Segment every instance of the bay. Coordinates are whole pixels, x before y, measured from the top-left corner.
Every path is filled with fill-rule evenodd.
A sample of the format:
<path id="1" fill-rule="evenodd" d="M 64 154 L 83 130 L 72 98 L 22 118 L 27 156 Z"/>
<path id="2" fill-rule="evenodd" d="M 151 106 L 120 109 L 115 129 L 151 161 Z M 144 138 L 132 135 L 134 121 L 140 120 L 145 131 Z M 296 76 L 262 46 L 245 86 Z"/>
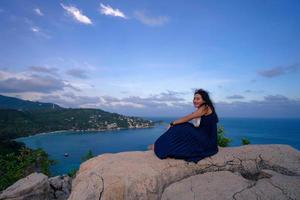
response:
<path id="1" fill-rule="evenodd" d="M 40 134 L 28 137 L 17 138 L 16 140 L 24 142 L 29 147 L 34 149 L 39 148 L 43 148 L 50 156 L 50 158 L 59 161 L 56 165 L 52 166 L 50 170 L 53 176 L 66 173 L 73 169 L 78 168 L 81 162 L 81 159 L 90 149 L 94 155 L 99 155 L 105 153 L 113 153 L 127 151 L 146 151 L 148 145 L 154 143 L 157 138 L 166 131 L 168 123 L 179 118 L 171 117 L 144 117 L 145 119 L 158 120 L 164 121 L 166 123 L 158 124 L 152 128 L 115 130 L 96 132 L 82 132 L 70 131 L 56 132 Z M 240 146 L 242 137 L 246 137 L 250 140 L 251 144 L 288 144 L 300 151 L 300 119 L 275 119 L 253 118 L 220 118 L 219 126 L 223 126 L 225 130 L 225 136 L 233 140 L 229 146 Z M 68 153 L 68 157 L 63 156 Z"/>

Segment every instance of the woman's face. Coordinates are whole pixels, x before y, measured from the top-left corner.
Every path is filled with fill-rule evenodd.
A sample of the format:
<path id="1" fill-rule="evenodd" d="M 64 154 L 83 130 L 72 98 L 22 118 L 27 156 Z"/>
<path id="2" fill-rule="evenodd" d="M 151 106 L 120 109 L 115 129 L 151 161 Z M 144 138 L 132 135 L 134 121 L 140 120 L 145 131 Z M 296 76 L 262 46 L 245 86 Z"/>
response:
<path id="1" fill-rule="evenodd" d="M 195 94 L 194 97 L 193 101 L 194 107 L 199 108 L 199 107 L 203 102 L 204 104 L 204 100 L 203 100 L 201 95 L 199 94 Z"/>

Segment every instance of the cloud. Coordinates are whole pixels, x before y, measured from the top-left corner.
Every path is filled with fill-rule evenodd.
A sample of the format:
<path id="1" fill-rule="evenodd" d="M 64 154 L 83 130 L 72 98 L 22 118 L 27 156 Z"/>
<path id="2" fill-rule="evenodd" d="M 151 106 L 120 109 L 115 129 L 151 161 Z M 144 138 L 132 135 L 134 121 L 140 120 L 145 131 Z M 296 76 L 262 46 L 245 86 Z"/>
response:
<path id="1" fill-rule="evenodd" d="M 62 80 L 47 76 L 31 76 L 26 79 L 10 78 L 4 80 L 0 80 L 0 92 L 7 93 L 28 92 L 41 92 L 45 93 L 54 91 L 63 90 L 63 88 L 67 86 L 67 84 L 62 81 Z"/>
<path id="2" fill-rule="evenodd" d="M 277 102 L 275 103 L 283 102 L 287 102 L 289 100 L 286 96 L 280 95 L 269 95 L 264 97 L 265 101 L 272 102 L 272 103 Z"/>
<path id="3" fill-rule="evenodd" d="M 40 29 L 37 27 L 31 27 L 31 30 L 36 33 L 40 32 Z"/>
<path id="4" fill-rule="evenodd" d="M 100 7 L 100 13 L 106 15 L 115 16 L 113 17 L 118 17 L 122 18 L 127 19 L 127 15 L 126 17 L 125 14 L 118 9 L 114 9 L 109 5 L 106 6 L 101 3 L 100 5 L 101 9 Z"/>
<path id="5" fill-rule="evenodd" d="M 243 91 L 246 93 L 263 93 L 266 91 L 262 90 L 255 90 L 247 89 Z"/>
<path id="6" fill-rule="evenodd" d="M 169 23 L 169 17 L 165 16 L 161 16 L 155 17 L 146 15 L 145 11 L 135 11 L 134 14 L 137 20 L 138 20 L 144 24 L 151 26 L 161 26 L 167 23 L 168 21 Z"/>
<path id="7" fill-rule="evenodd" d="M 58 94 L 45 95 L 36 100 L 43 102 L 50 102 L 54 103 L 54 102 L 59 105 L 66 108 L 74 108 L 85 107 L 89 107 L 90 104 L 97 104 L 101 101 L 99 97 L 80 96 L 78 96 L 70 92 L 66 92 L 68 93 Z"/>
<path id="8" fill-rule="evenodd" d="M 72 76 L 76 78 L 79 78 L 84 79 L 88 78 L 87 74 L 85 73 L 88 73 L 84 70 L 80 69 L 71 69 L 65 72 L 67 73 L 67 74 Z"/>
<path id="9" fill-rule="evenodd" d="M 254 100 L 246 102 L 236 101 L 230 103 L 226 102 L 219 102 L 215 103 L 217 112 L 220 116 L 225 117 L 259 117 L 264 118 L 268 117 L 277 118 L 291 118 L 300 117 L 300 99 L 291 99 L 285 96 L 277 94 L 279 95 L 271 95 L 265 96 L 263 100 Z"/>
<path id="10" fill-rule="evenodd" d="M 57 91 L 63 91 L 65 87 L 66 88 L 70 88 L 76 91 L 80 91 L 80 89 L 74 86 L 69 82 L 59 78 L 48 75 L 35 74 L 31 74 L 30 72 L 13 73 L 6 71 L 0 71 L 0 92 L 5 93 L 13 93 L 32 92 L 47 93 Z"/>
<path id="11" fill-rule="evenodd" d="M 79 10 L 79 9 L 74 6 L 65 6 L 65 5 L 61 3 L 62 8 L 66 10 L 68 14 L 69 14 L 77 21 L 81 23 L 89 25 L 89 24 L 93 24 L 92 23 L 91 19 L 86 16 L 83 13 L 82 15 L 82 11 Z"/>
<path id="12" fill-rule="evenodd" d="M 44 16 L 43 12 L 38 8 L 35 8 L 34 11 L 37 15 L 42 16 Z"/>
<path id="13" fill-rule="evenodd" d="M 30 71 L 31 71 L 39 73 L 44 73 L 54 75 L 56 75 L 58 71 L 58 69 L 53 67 L 49 67 L 37 66 L 31 66 L 29 67 L 28 67 Z"/>
<path id="14" fill-rule="evenodd" d="M 293 64 L 285 66 L 279 66 L 269 69 L 265 70 L 261 70 L 257 72 L 260 75 L 264 77 L 271 78 L 279 76 L 290 73 L 293 73 L 299 70 L 300 68 L 300 64 L 298 63 L 294 63 L 296 64 Z"/>
<path id="15" fill-rule="evenodd" d="M 45 95 L 41 98 L 36 100 L 47 102 L 52 102 L 64 107 L 71 107 L 76 108 L 80 107 L 89 108 L 97 108 L 105 110 L 111 112 L 121 113 L 126 115 L 145 116 L 156 115 L 165 116 L 169 115 L 187 114 L 188 111 L 192 111 L 194 109 L 192 103 L 186 103 L 183 98 L 180 98 L 181 92 L 167 91 L 159 94 L 151 95 L 147 97 L 131 96 L 122 98 L 118 98 L 108 95 L 104 95 L 96 97 L 77 95 L 71 92 L 66 92 L 62 94 L 58 95 Z"/>
<path id="16" fill-rule="evenodd" d="M 244 99 L 245 97 L 241 95 L 230 95 L 232 96 L 228 96 L 225 98 L 230 99 Z"/>
<path id="17" fill-rule="evenodd" d="M 36 26 L 32 26 L 30 29 L 33 33 L 39 36 L 43 37 L 47 39 L 50 39 L 51 37 L 51 36 L 43 32 L 40 28 Z"/>

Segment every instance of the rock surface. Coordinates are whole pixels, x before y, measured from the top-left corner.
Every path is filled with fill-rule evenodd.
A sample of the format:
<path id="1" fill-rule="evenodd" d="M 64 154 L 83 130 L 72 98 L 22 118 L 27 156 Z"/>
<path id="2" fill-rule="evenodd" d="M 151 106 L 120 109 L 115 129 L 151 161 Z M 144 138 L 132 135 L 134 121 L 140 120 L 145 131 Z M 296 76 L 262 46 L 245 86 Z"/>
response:
<path id="1" fill-rule="evenodd" d="M 66 175 L 61 175 L 63 176 L 57 176 L 49 178 L 50 188 L 50 199 L 53 200 L 65 200 L 69 197 L 71 190 L 71 181 L 72 181 L 70 177 Z"/>
<path id="2" fill-rule="evenodd" d="M 65 175 L 48 178 L 47 176 L 41 173 L 37 173 L 35 172 L 24 178 L 19 180 L 5 190 L 0 194 L 0 200 L 65 200 L 69 197 L 71 190 L 71 179 L 69 176 Z"/>
<path id="3" fill-rule="evenodd" d="M 72 192 L 68 200 L 121 199 L 203 199 L 207 200 L 212 199 L 300 199 L 300 152 L 288 145 L 273 144 L 275 145 L 248 145 L 237 147 L 219 147 L 219 152 L 212 156 L 199 161 L 197 164 L 175 159 L 167 159 L 161 160 L 154 155 L 153 151 L 146 151 L 124 152 L 113 154 L 103 154 L 82 163 L 75 179 L 72 183 Z"/>
<path id="4" fill-rule="evenodd" d="M 35 172 L 24 178 L 19 180 L 4 191 L 0 195 L 0 199 L 3 200 L 22 200 L 26 199 L 35 200 L 48 200 L 49 198 L 49 194 L 50 188 L 47 176 L 41 173 L 37 173 Z"/>

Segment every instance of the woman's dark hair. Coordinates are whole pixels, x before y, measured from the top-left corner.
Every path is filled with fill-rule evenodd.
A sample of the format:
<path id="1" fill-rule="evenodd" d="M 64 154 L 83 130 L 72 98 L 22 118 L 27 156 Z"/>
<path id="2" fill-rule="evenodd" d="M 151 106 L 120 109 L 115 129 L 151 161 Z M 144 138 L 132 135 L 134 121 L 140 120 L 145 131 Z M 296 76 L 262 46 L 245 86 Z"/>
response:
<path id="1" fill-rule="evenodd" d="M 216 114 L 214 105 L 210 98 L 209 94 L 206 90 L 202 89 L 197 89 L 196 91 L 195 89 L 194 95 L 197 94 L 201 95 L 201 96 L 204 101 L 212 110 L 215 114 Z"/>

